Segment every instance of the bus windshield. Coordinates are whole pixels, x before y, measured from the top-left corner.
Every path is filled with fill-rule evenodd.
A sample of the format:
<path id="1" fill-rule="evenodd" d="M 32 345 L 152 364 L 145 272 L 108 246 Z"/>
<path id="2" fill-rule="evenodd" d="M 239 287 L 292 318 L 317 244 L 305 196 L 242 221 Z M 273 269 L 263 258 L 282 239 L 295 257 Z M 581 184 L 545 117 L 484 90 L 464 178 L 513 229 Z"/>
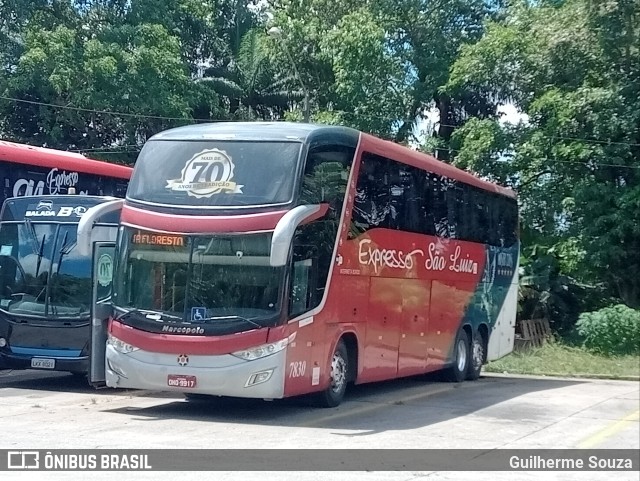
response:
<path id="1" fill-rule="evenodd" d="M 175 207 L 240 207 L 284 204 L 292 201 L 297 167 L 302 144 L 298 142 L 250 141 L 183 141 L 153 140 L 146 143 L 138 158 L 127 196 L 131 200 Z"/>
<path id="2" fill-rule="evenodd" d="M 150 233 L 131 228 L 124 227 L 121 243 L 120 256 L 114 287 L 114 305 L 127 311 L 148 311 L 164 314 L 163 319 L 158 319 L 152 323 L 157 326 L 163 322 L 222 324 L 236 320 L 245 321 L 254 327 L 272 325 L 280 311 L 280 295 L 283 282 L 284 268 L 269 266 L 271 234 L 185 236 L 181 235 Z"/>
<path id="3" fill-rule="evenodd" d="M 75 319 L 88 317 L 91 295 L 91 268 L 90 259 L 79 254 L 76 247 L 76 224 L 50 223 L 33 222 L 29 220 L 23 222 L 4 222 L 0 226 L 0 309 L 10 314 L 56 319 Z"/>

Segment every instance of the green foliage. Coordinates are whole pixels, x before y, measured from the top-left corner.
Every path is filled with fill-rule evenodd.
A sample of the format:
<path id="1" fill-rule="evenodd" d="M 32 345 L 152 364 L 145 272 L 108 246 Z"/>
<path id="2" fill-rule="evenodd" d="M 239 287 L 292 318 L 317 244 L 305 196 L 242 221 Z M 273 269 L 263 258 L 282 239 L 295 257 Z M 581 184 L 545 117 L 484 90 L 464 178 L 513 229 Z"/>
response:
<path id="1" fill-rule="evenodd" d="M 1 53 L 0 95 L 39 103 L 34 105 L 0 99 L 0 131 L 5 138 L 33 144 L 65 149 L 104 151 L 95 155 L 132 162 L 140 145 L 145 139 L 161 130 L 193 122 L 194 117 L 215 119 L 226 116 L 216 91 L 208 86 L 193 81 L 204 65 L 229 65 L 232 61 L 232 44 L 238 47 L 235 35 L 250 29 L 254 16 L 245 6 L 229 1 L 212 3 L 187 0 L 82 1 L 78 2 L 13 0 L 0 3 L 0 39 L 10 40 L 12 48 Z M 66 108 L 58 108 L 41 104 L 59 105 Z"/>
<path id="2" fill-rule="evenodd" d="M 271 46 L 278 71 L 287 72 L 291 70 L 291 61 L 284 50 L 289 50 L 297 65 L 302 81 L 311 93 L 315 119 L 333 123 L 338 116 L 342 123 L 404 143 L 412 139 L 416 120 L 424 117 L 425 112 L 434 107 L 440 111 L 441 129 L 437 134 L 448 142 L 452 130 L 450 124 L 459 125 L 470 113 L 484 111 L 484 99 L 472 98 L 454 103 L 439 90 L 446 82 L 460 45 L 475 42 L 482 36 L 485 18 L 496 15 L 496 2 L 487 0 L 450 0 L 446 2 L 416 2 L 412 0 L 375 0 L 371 2 L 312 0 L 302 2 L 274 1 L 274 24 L 282 28 L 285 38 L 273 41 Z"/>
<path id="3" fill-rule="evenodd" d="M 344 16 L 338 23 L 337 28 L 329 32 L 321 41 L 321 45 L 326 54 L 331 56 L 334 76 L 334 90 L 337 103 L 341 105 L 351 105 L 350 113 L 352 121 L 356 119 L 361 129 L 384 137 L 389 135 L 393 130 L 393 123 L 402 118 L 409 98 L 405 88 L 407 83 L 401 63 L 388 52 L 385 36 L 385 31 L 368 9 L 361 8 Z"/>
<path id="4" fill-rule="evenodd" d="M 559 266 L 564 274 L 571 274 L 581 283 L 604 286 L 604 291 L 613 291 L 630 307 L 640 306 L 640 186 L 640 13 L 640 3 L 632 0 L 567 0 L 563 2 L 528 2 L 523 0 L 510 3 L 503 18 L 489 23 L 486 34 L 478 43 L 462 46 L 445 91 L 454 98 L 464 97 L 469 90 L 493 103 L 512 102 L 528 115 L 528 121 L 515 127 L 488 120 L 472 120 L 454 134 L 455 163 L 511 185 L 518 190 L 521 206 L 523 238 L 525 245 L 543 244 L 564 251 L 567 257 Z"/>
<path id="5" fill-rule="evenodd" d="M 554 248 L 550 248 L 538 245 L 523 248 L 520 261 L 521 274 L 519 280 L 519 307 L 518 318 L 523 319 L 547 318 L 553 330 L 561 334 L 569 333 L 573 328 L 576 321 L 583 308 L 586 299 L 595 292 L 595 288 L 579 284 L 576 280 L 562 273 L 561 266 L 563 256 Z"/>
<path id="6" fill-rule="evenodd" d="M 586 312 L 581 315 L 576 325 L 578 333 L 584 338 L 584 346 L 596 352 L 609 355 L 622 354 L 640 354 L 640 311 L 628 307 L 624 305 L 616 305 L 592 312 Z"/>
<path id="7" fill-rule="evenodd" d="M 233 62 L 224 69 L 214 68 L 208 69 L 204 76 L 199 81 L 213 86 L 214 90 L 228 103 L 229 114 L 235 119 L 242 120 L 270 119 L 275 116 L 284 112 L 291 97 L 300 97 L 304 95 L 295 95 L 282 88 L 283 80 L 278 80 L 274 74 L 269 58 L 269 53 L 266 47 L 267 41 L 267 35 L 260 29 L 251 29 L 243 36 Z"/>
<path id="8" fill-rule="evenodd" d="M 513 353 L 496 361 L 490 362 L 484 369 L 489 372 L 571 377 L 640 379 L 640 364 L 638 356 L 629 355 L 619 356 L 602 355 L 581 347 L 569 346 L 557 340 L 550 339 L 542 347 L 513 352 Z"/>

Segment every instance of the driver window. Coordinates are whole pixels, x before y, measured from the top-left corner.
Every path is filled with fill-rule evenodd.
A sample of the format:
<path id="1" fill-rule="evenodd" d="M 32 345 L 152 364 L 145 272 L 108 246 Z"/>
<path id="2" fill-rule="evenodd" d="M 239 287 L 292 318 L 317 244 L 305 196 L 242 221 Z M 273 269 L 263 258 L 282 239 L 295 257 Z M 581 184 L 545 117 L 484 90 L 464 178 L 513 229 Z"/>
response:
<path id="1" fill-rule="evenodd" d="M 340 213 L 346 190 L 348 178 L 354 155 L 354 149 L 340 146 L 329 145 L 311 148 L 307 157 L 300 198 L 300 204 L 309 204 L 328 203 L 333 215 Z"/>

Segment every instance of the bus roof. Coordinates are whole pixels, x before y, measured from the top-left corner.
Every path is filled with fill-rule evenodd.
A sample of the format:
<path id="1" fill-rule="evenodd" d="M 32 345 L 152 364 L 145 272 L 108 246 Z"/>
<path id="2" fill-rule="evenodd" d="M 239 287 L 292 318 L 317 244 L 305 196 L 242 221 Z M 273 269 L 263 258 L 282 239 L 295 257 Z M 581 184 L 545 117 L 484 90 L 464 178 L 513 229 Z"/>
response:
<path id="1" fill-rule="evenodd" d="M 36 165 L 51 168 L 59 168 L 123 179 L 130 179 L 132 172 L 132 168 L 125 166 L 86 158 L 81 154 L 21 144 L 0 140 L 0 161 L 11 162 L 30 165 Z"/>
<path id="2" fill-rule="evenodd" d="M 234 140 L 289 141 L 307 142 L 332 137 L 340 137 L 342 143 L 356 147 L 359 140 L 363 141 L 363 148 L 367 151 L 404 163 L 493 192 L 513 198 L 517 196 L 513 190 L 482 179 L 470 173 L 443 162 L 430 155 L 409 148 L 393 142 L 384 140 L 348 127 L 286 122 L 220 122 L 185 126 L 163 131 L 153 136 L 148 140 Z"/>
<path id="3" fill-rule="evenodd" d="M 359 135 L 359 131 L 346 127 L 312 124 L 285 122 L 221 122 L 217 123 L 199 124 L 185 126 L 167 130 L 153 136 L 148 140 L 252 140 L 275 141 L 297 141 L 302 142 L 307 141 L 315 135 L 321 134 L 330 135 L 341 134 L 351 137 L 355 146 Z"/>

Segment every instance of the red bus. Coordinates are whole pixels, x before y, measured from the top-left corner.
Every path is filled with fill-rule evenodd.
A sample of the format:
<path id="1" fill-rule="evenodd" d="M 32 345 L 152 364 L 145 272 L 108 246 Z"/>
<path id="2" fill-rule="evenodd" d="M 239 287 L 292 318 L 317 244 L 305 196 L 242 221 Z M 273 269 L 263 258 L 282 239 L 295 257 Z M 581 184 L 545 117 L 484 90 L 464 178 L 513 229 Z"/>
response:
<path id="1" fill-rule="evenodd" d="M 106 385 L 113 387 L 179 391 L 192 398 L 202 394 L 271 399 L 317 392 L 322 405 L 335 406 L 342 401 L 347 383 L 365 383 L 444 369 L 451 380 L 478 379 L 483 362 L 508 354 L 513 346 L 516 309 L 519 241 L 516 196 L 512 191 L 484 181 L 429 156 L 348 128 L 288 123 L 223 123 L 176 128 L 151 137 L 140 153 L 122 210 L 112 294 L 113 310 L 106 337 Z"/>
<path id="2" fill-rule="evenodd" d="M 57 195 L 69 193 L 68 189 L 73 188 L 77 194 L 102 195 L 124 197 L 132 170 L 128 167 L 89 159 L 80 154 L 14 143 L 0 140 L 0 177 L 3 181 L 3 194 L 0 203 L 9 197 L 17 197 L 37 195 Z"/>
<path id="3" fill-rule="evenodd" d="M 68 371 L 86 374 L 88 367 L 92 289 L 92 273 L 91 256 L 79 254 L 76 240 L 77 224 L 85 211 L 113 200 L 113 196 L 124 196 L 132 172 L 131 168 L 88 159 L 76 154 L 0 141 L 0 176 L 4 179 L 3 204 L 0 213 L 0 368 Z M 93 240 L 115 241 L 119 218 L 115 215 L 96 218 Z M 103 258 L 103 267 L 108 261 Z"/>

